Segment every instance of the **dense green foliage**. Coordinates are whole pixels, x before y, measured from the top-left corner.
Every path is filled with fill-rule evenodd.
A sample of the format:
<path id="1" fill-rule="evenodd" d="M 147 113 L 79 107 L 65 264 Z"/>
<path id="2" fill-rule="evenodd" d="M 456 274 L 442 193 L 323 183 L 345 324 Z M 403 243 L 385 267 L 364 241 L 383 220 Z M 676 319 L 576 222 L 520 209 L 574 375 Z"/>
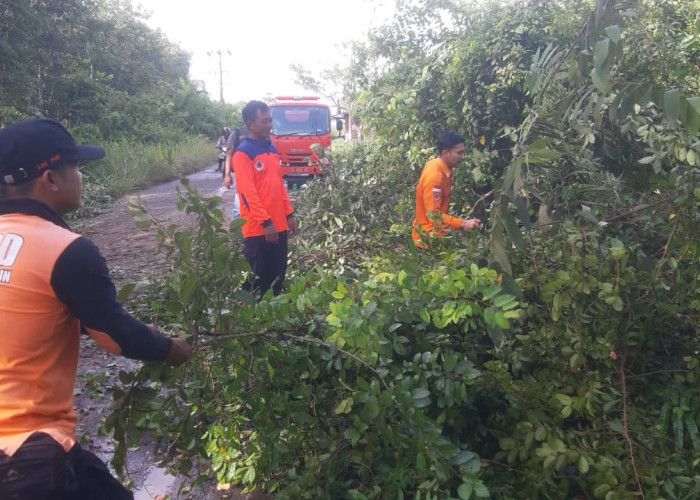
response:
<path id="1" fill-rule="evenodd" d="M 192 457 L 206 458 L 220 483 L 240 482 L 278 492 L 279 498 L 697 498 L 700 494 L 699 296 L 700 146 L 700 9 L 696 0 L 490 2 L 477 6 L 437 1 L 401 3 L 396 18 L 357 50 L 353 98 L 379 138 L 375 144 L 335 149 L 333 174 L 304 188 L 297 205 L 301 234 L 293 249 L 287 293 L 256 302 L 239 288 L 247 267 L 240 253 L 239 221 L 227 226 L 218 199 L 203 199 L 185 184 L 180 206 L 198 216 L 198 225 L 190 230 L 158 229 L 174 260 L 174 274 L 153 304 L 161 318 L 195 343 L 199 353 L 187 367 L 173 370 L 154 364 L 129 377 L 107 426 L 120 439 L 121 453 L 147 429 L 165 438 L 170 462 L 185 471 Z M 474 208 L 488 224 L 484 233 L 454 234 L 440 248 L 417 253 L 409 238 L 415 180 L 440 131 L 453 129 L 467 136 L 472 153 L 456 173 L 453 213 L 465 215 Z M 164 393 L 156 381 L 176 383 L 178 390 Z M 478 194 L 493 190 L 493 196 L 478 200 Z"/>
<path id="2" fill-rule="evenodd" d="M 241 125 L 240 112 L 232 106 L 220 106 L 211 101 L 199 83 L 188 80 L 189 56 L 157 31 L 152 30 L 144 22 L 144 14 L 132 9 L 130 1 L 121 0 L 1 0 L 0 5 L 0 125 L 35 116 L 44 116 L 58 120 L 74 130 L 86 129 L 86 133 L 102 141 L 127 139 L 150 143 L 173 143 L 185 136 L 203 135 L 215 140 L 224 125 L 235 127 Z"/>
<path id="3" fill-rule="evenodd" d="M 454 257 L 429 267 L 419 259 L 407 266 L 404 256 L 386 254 L 364 262 L 357 270 L 336 268 L 340 276 L 319 264 L 292 279 L 287 294 L 257 302 L 239 288 L 247 266 L 240 252 L 240 221 L 225 225 L 218 198 L 203 199 L 186 184 L 180 207 L 198 216 L 197 226 L 186 230 L 160 226 L 158 232 L 167 249 L 173 253 L 175 271 L 155 309 L 160 319 L 177 325 L 177 333 L 198 332 L 193 338 L 200 353 L 197 362 L 175 371 L 158 364 L 146 367 L 134 375 L 121 374 L 129 389 L 116 393 L 122 407 L 110 416 L 106 426 L 121 440 L 121 453 L 147 429 L 167 438 L 169 450 L 177 450 L 180 467 L 187 471 L 190 454 L 206 453 L 219 481 L 260 484 L 284 498 L 395 497 L 418 486 L 425 495 L 440 492 L 488 494 L 478 475 L 482 462 L 468 444 L 477 434 L 481 400 L 490 400 L 489 391 L 477 386 L 479 381 L 501 376 L 501 366 L 489 367 L 494 346 L 501 346 L 511 321 L 520 315 L 516 298 L 501 289 L 497 272 L 474 265 L 464 268 Z M 163 395 L 152 380 L 180 380 L 179 391 Z M 137 221 L 149 225 L 150 217 L 139 213 Z"/>

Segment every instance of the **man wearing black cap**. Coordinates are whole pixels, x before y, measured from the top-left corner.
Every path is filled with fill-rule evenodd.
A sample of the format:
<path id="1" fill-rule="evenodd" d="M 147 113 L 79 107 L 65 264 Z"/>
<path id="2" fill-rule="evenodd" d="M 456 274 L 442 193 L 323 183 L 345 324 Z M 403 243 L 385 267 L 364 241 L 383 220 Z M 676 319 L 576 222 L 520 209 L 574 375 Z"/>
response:
<path id="1" fill-rule="evenodd" d="M 413 222 L 413 228 L 412 235 L 415 245 L 420 248 L 426 248 L 432 237 L 441 237 L 445 235 L 448 229 L 455 230 L 469 231 L 479 228 L 481 224 L 480 219 L 462 219 L 448 214 L 453 177 L 453 171 L 465 158 L 465 142 L 463 137 L 453 132 L 447 132 L 440 137 L 438 144 L 439 156 L 425 164 L 416 189 L 416 216 Z"/>
<path id="2" fill-rule="evenodd" d="M 165 338 L 154 327 L 143 324 L 131 316 L 119 302 L 104 259 L 93 243 L 70 230 L 61 217 L 80 206 L 82 181 L 77 162 L 102 158 L 105 151 L 98 147 L 78 145 L 65 128 L 55 121 L 42 119 L 19 122 L 0 129 L 0 354 L 0 499 L 130 499 L 134 496 L 114 479 L 99 458 L 78 446 L 75 435 L 77 419 L 73 406 L 73 389 L 77 368 L 80 331 L 89 333 L 103 349 L 134 359 L 161 361 L 177 366 L 190 357 L 190 346 L 183 340 Z"/>

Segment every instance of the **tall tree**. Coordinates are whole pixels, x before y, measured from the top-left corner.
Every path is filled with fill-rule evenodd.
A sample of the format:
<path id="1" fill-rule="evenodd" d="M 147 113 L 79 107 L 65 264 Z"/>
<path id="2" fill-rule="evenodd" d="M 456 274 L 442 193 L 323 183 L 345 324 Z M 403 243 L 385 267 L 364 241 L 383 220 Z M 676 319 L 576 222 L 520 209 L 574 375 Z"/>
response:
<path id="1" fill-rule="evenodd" d="M 213 133 L 229 120 L 223 113 L 232 111 L 211 109 L 211 103 L 189 78 L 189 56 L 183 50 L 146 25 L 143 12 L 134 10 L 128 0 L 0 0 L 0 69 L 0 122 L 12 121 L 24 116 L 41 115 L 64 121 L 69 127 L 96 124 L 104 137 L 135 136 L 141 135 L 149 140 L 177 137 L 179 133 Z M 172 96 L 184 96 L 174 100 Z"/>

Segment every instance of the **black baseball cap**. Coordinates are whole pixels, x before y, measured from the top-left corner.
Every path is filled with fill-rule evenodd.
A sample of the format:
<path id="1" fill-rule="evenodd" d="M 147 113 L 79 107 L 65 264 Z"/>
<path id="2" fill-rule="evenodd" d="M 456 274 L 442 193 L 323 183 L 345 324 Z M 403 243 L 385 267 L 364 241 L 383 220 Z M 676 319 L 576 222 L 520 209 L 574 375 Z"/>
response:
<path id="1" fill-rule="evenodd" d="M 101 147 L 77 144 L 71 135 L 59 122 L 48 119 L 36 119 L 17 122 L 0 129 L 0 184 L 13 185 L 25 183 L 42 175 L 46 169 L 54 169 L 66 163 L 84 160 L 96 160 L 104 157 L 105 152 Z"/>

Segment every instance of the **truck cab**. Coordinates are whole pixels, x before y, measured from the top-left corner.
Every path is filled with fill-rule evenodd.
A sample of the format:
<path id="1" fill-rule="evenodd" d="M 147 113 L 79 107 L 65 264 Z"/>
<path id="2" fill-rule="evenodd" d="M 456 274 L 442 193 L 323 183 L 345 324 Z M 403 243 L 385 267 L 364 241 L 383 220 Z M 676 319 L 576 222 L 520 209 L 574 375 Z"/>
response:
<path id="1" fill-rule="evenodd" d="M 329 106 L 318 102 L 320 98 L 305 96 L 300 97 L 290 96 L 279 96 L 274 103 L 269 105 L 273 123 L 270 138 L 280 156 L 282 173 L 285 178 L 307 178 L 325 173 L 331 166 L 330 160 L 323 154 L 319 156 L 315 148 L 319 146 L 326 152 L 330 150 L 331 142 L 331 114 Z"/>

